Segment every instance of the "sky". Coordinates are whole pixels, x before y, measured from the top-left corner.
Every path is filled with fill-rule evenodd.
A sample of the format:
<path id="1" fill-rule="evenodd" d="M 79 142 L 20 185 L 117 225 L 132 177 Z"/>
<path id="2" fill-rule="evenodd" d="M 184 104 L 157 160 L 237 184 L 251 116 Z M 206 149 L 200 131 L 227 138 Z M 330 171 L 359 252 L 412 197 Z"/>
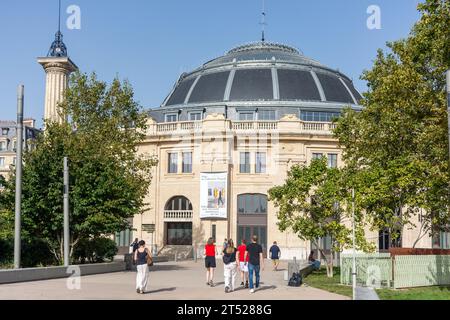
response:
<path id="1" fill-rule="evenodd" d="M 189 71 L 241 44 L 257 41 L 261 38 L 261 16 L 262 0 L 68 0 L 62 0 L 62 30 L 70 58 L 76 63 L 82 72 L 90 73 L 95 71 L 100 79 L 109 82 L 115 77 L 129 80 L 135 91 L 135 99 L 145 108 L 159 107 L 168 94 L 181 73 Z M 418 0 L 266 0 L 266 41 L 288 44 L 301 50 L 305 55 L 342 72 L 354 80 L 356 88 L 363 93 L 366 89 L 366 83 L 359 79 L 363 71 L 371 68 L 378 48 L 385 48 L 386 42 L 407 37 L 413 24 L 420 18 L 417 8 Z M 0 120 L 16 120 L 17 85 L 25 85 L 25 117 L 37 119 L 38 127 L 42 125 L 45 90 L 45 74 L 41 66 L 36 62 L 37 57 L 46 56 L 58 26 L 58 0 L 0 0 Z M 370 5 L 377 5 L 380 9 L 381 29 L 369 29 L 366 22 L 372 14 L 367 12 Z M 69 29 L 66 22 L 72 15 L 66 11 L 71 4 L 80 8 L 80 29 Z"/>

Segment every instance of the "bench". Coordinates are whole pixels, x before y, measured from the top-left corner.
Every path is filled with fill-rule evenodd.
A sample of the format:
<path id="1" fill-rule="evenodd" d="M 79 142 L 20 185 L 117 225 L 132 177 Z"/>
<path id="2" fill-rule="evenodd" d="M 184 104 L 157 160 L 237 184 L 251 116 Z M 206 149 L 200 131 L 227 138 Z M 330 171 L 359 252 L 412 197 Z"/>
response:
<path id="1" fill-rule="evenodd" d="M 289 280 L 292 276 L 294 272 L 299 272 L 303 279 L 304 278 L 305 278 L 314 271 L 314 266 L 308 262 L 302 261 L 298 262 L 294 261 L 288 263 L 288 278 Z"/>

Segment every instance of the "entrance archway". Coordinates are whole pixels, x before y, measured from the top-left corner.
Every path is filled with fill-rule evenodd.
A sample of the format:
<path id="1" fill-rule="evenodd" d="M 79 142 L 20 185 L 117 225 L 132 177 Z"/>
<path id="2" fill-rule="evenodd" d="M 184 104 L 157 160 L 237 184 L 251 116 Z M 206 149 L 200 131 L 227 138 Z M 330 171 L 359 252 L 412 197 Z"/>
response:
<path id="1" fill-rule="evenodd" d="M 183 196 L 175 196 L 168 200 L 165 206 L 164 213 L 165 237 L 165 245 L 192 245 L 192 220 L 193 212 L 192 205 L 189 199 Z"/>

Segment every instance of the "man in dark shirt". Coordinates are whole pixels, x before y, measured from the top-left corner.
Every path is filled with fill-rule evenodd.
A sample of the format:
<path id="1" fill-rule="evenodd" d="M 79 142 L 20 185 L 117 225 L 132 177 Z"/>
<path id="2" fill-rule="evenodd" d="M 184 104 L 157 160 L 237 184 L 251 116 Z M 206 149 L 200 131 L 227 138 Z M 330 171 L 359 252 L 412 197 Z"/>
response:
<path id="1" fill-rule="evenodd" d="M 134 242 L 132 243 L 131 243 L 130 247 L 132 247 L 132 253 L 134 254 L 137 249 L 139 248 L 139 242 L 138 238 L 135 238 Z"/>
<path id="2" fill-rule="evenodd" d="M 130 244 L 130 247 L 132 247 L 132 260 L 134 264 L 136 264 L 135 257 L 135 252 L 139 247 L 139 242 L 138 238 L 135 238 L 134 242 Z"/>
<path id="3" fill-rule="evenodd" d="M 280 249 L 277 245 L 277 242 L 275 241 L 274 240 L 273 244 L 269 250 L 270 252 L 270 257 L 272 260 L 274 267 L 273 271 L 277 271 L 277 268 L 279 264 L 279 259 L 281 254 L 281 250 Z"/>
<path id="4" fill-rule="evenodd" d="M 250 292 L 253 293 L 255 292 L 253 284 L 253 272 L 255 272 L 256 281 L 255 285 L 256 289 L 259 287 L 260 279 L 260 268 L 264 269 L 264 261 L 262 247 L 257 242 L 258 238 L 255 234 L 252 238 L 252 243 L 247 245 L 245 254 L 244 261 L 247 261 L 247 255 L 249 258 L 248 266 L 249 274 L 249 282 Z"/>

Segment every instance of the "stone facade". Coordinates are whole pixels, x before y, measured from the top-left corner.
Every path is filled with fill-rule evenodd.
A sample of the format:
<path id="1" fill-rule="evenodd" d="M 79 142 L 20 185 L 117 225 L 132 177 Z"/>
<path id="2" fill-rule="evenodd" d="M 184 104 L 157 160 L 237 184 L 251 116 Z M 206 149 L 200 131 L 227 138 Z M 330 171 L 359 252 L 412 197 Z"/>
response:
<path id="1" fill-rule="evenodd" d="M 16 139 L 17 135 L 16 130 L 17 124 L 13 121 L 0 121 L 0 173 L 3 177 L 8 178 L 10 174 L 12 166 L 14 168 L 16 157 Z M 31 148 L 33 146 L 32 141 L 37 135 L 40 131 L 35 126 L 35 119 L 24 119 L 24 138 L 23 149 Z"/>
<path id="2" fill-rule="evenodd" d="M 288 115 L 277 121 L 230 121 L 221 114 L 210 114 L 202 121 L 189 122 L 157 123 L 150 117 L 147 138 L 140 148 L 139 152 L 157 156 L 160 162 L 155 169 L 152 183 L 146 200 L 151 204 L 149 210 L 142 216 L 134 218 L 134 226 L 137 231 L 136 236 L 160 247 L 167 244 L 167 222 L 192 222 L 192 245 L 201 247 L 212 234 L 214 227 L 217 244 L 221 246 L 224 238 L 239 239 L 238 231 L 240 226 L 251 226 L 253 222 L 265 228 L 264 246 L 267 250 L 275 240 L 282 250 L 284 260 L 294 257 L 306 259 L 310 245 L 289 232 L 281 233 L 277 227 L 276 210 L 270 201 L 267 205 L 267 212 L 262 220 L 251 216 L 247 217 L 238 213 L 238 195 L 266 194 L 272 186 L 283 183 L 289 168 L 295 164 L 305 164 L 311 161 L 314 153 L 330 154 L 337 155 L 337 165 L 341 165 L 341 151 L 331 133 L 332 123 L 306 123 L 300 120 L 294 115 Z M 200 176 L 201 172 L 227 172 L 229 181 L 228 192 L 228 206 L 227 219 L 200 219 Z M 188 199 L 192 205 L 192 214 L 178 219 L 171 217 L 165 209 L 166 204 L 175 196 L 182 196 Z M 179 161 L 176 173 L 169 173 L 169 153 L 181 154 L 185 152 L 192 152 L 192 172 L 182 173 Z M 255 152 L 266 153 L 266 170 L 262 173 L 255 173 Z M 250 173 L 240 173 L 240 152 L 250 152 Z M 155 232 L 151 233 L 142 230 L 141 224 L 155 224 Z"/>

